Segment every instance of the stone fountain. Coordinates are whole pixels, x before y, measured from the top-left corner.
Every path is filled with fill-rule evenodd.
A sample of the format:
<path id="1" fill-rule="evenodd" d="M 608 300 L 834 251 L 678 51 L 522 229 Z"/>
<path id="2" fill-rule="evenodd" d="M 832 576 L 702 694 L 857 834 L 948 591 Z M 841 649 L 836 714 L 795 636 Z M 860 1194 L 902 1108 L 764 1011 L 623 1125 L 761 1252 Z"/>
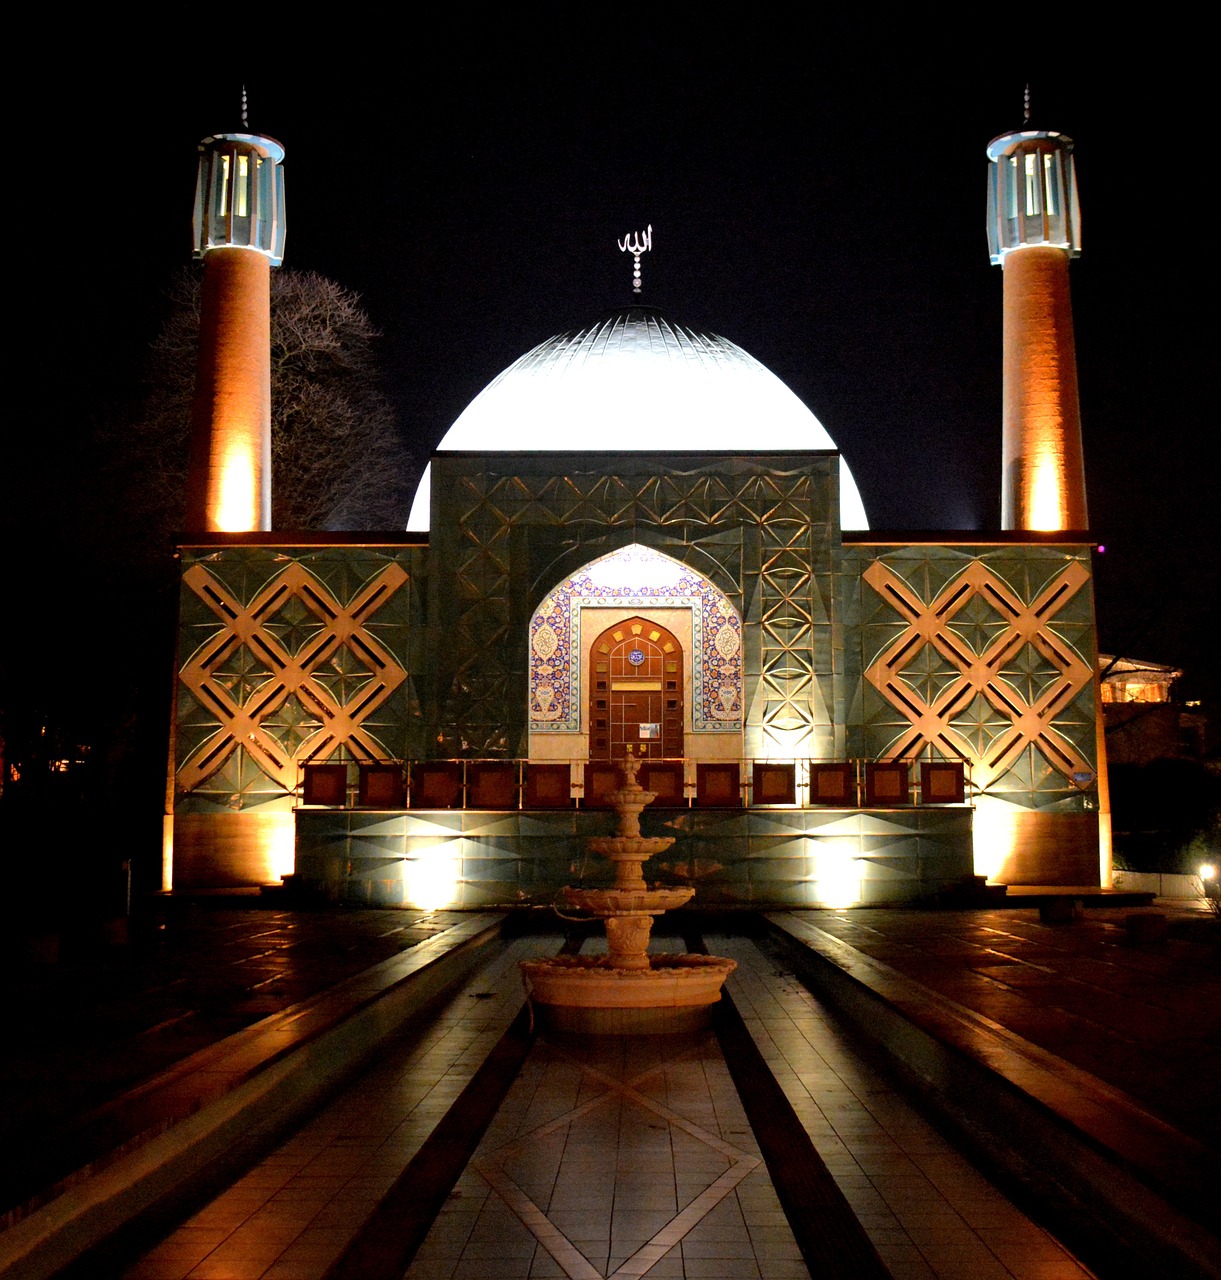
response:
<path id="1" fill-rule="evenodd" d="M 737 965 L 732 959 L 694 954 L 648 954 L 648 945 L 654 917 L 686 903 L 695 895 L 693 888 L 649 888 L 642 875 L 643 862 L 673 845 L 674 837 L 643 837 L 640 833 L 640 812 L 656 798 L 636 780 L 642 758 L 629 754 L 621 766 L 621 786 L 607 797 L 619 818 L 617 835 L 588 839 L 589 850 L 610 859 L 614 867 L 615 879 L 611 888 L 565 888 L 560 892 L 564 904 L 605 922 L 609 954 L 596 956 L 560 956 L 524 961 L 521 965 L 530 996 L 541 1022 L 551 1030 L 609 1034 L 677 1032 L 707 1026 L 710 1007 L 720 999 L 721 985 Z"/>

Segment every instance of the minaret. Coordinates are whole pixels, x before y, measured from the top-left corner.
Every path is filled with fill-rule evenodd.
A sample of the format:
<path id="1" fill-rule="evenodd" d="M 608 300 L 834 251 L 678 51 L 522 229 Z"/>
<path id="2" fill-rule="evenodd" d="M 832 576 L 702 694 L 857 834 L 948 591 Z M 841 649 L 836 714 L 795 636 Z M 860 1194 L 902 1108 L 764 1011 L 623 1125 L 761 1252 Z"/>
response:
<path id="1" fill-rule="evenodd" d="M 991 261 L 1003 267 L 1003 439 L 1002 528 L 1009 530 L 1086 530 L 1088 526 L 1075 352 L 1068 274 L 1069 260 L 1080 253 L 1080 224 L 1071 139 L 1058 133 L 1026 129 L 1001 135 L 989 144 L 988 232 Z"/>
<path id="2" fill-rule="evenodd" d="M 190 459 L 187 486 L 186 527 L 191 531 L 254 531 L 271 529 L 270 397 L 270 268 L 281 263 L 284 243 L 283 147 L 271 138 L 247 133 L 224 133 L 201 141 L 194 215 L 194 256 L 204 262 L 197 372 L 192 410 Z"/>

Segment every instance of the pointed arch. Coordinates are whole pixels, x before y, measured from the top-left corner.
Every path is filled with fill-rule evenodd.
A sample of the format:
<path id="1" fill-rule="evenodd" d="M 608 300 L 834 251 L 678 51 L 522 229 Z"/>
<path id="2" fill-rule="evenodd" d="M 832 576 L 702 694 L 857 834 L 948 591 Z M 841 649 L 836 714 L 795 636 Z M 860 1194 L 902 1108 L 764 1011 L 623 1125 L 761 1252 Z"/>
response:
<path id="1" fill-rule="evenodd" d="M 585 608 L 638 610 L 689 609 L 691 618 L 691 733 L 741 733 L 743 722 L 741 619 L 726 596 L 707 578 L 663 553 L 636 543 L 595 559 L 559 583 L 546 594 L 530 620 L 528 709 L 531 733 L 575 733 L 581 730 L 581 612 Z"/>

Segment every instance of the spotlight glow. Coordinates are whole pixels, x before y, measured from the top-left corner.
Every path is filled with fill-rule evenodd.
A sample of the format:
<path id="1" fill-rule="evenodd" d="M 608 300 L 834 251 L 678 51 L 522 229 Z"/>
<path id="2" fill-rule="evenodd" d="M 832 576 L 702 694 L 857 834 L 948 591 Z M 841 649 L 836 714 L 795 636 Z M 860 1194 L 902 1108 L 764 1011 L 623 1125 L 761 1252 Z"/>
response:
<path id="1" fill-rule="evenodd" d="M 1006 865 L 1016 851 L 1017 841 L 1014 818 L 1014 806 L 988 796 L 977 796 L 973 819 L 974 870 L 976 875 L 983 875 L 990 884 L 999 882 Z"/>
<path id="2" fill-rule="evenodd" d="M 403 905 L 425 910 L 434 910 L 460 906 L 461 860 L 457 852 L 458 841 L 445 841 L 422 853 L 418 858 L 404 860 L 402 865 Z"/>
<path id="3" fill-rule="evenodd" d="M 816 900 L 820 906 L 836 909 L 852 906 L 861 900 L 861 875 L 857 856 L 858 844 L 856 839 L 831 837 L 818 841 L 814 848 Z"/>
<path id="4" fill-rule="evenodd" d="M 222 464 L 219 499 L 215 527 L 221 532 L 239 532 L 258 528 L 258 510 L 256 468 L 249 450 L 241 444 L 231 446 Z"/>

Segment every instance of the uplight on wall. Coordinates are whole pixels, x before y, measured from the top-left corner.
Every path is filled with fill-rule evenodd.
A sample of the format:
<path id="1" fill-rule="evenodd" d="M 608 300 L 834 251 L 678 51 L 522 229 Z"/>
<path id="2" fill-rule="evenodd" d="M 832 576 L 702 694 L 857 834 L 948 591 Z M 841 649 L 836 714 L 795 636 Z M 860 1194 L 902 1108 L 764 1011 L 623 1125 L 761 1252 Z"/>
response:
<path id="1" fill-rule="evenodd" d="M 1016 850 L 1015 806 L 990 796 L 982 795 L 976 797 L 973 821 L 974 870 L 976 875 L 983 875 L 990 884 L 999 881 L 1008 862 Z"/>
<path id="2" fill-rule="evenodd" d="M 461 861 L 458 851 L 459 841 L 445 841 L 425 851 L 420 857 L 405 859 L 402 864 L 403 905 L 423 910 L 436 910 L 460 905 Z"/>
<path id="3" fill-rule="evenodd" d="M 270 824 L 267 837 L 266 848 L 270 882 L 274 883 L 293 873 L 295 869 L 295 822 L 292 814 L 275 816 L 280 820 Z"/>
<path id="4" fill-rule="evenodd" d="M 1063 527 L 1064 507 L 1062 496 L 1061 463 L 1057 457 L 1049 454 L 1038 459 L 1033 468 L 1030 505 L 1029 527 L 1036 531 L 1054 531 Z"/>
<path id="5" fill-rule="evenodd" d="M 858 842 L 850 837 L 833 837 L 819 840 L 814 847 L 815 883 L 815 896 L 818 904 L 832 909 L 852 906 L 861 900 L 861 879 Z"/>
<path id="6" fill-rule="evenodd" d="M 253 456 L 244 441 L 230 447 L 223 462 L 215 527 L 221 532 L 238 532 L 257 527 L 259 509 L 256 488 L 256 478 Z"/>
<path id="7" fill-rule="evenodd" d="M 785 761 L 808 756 L 815 753 L 813 736 L 810 725 L 803 723 L 786 725 L 773 722 L 763 726 L 763 748 L 758 754 L 759 759 L 770 761 Z"/>

